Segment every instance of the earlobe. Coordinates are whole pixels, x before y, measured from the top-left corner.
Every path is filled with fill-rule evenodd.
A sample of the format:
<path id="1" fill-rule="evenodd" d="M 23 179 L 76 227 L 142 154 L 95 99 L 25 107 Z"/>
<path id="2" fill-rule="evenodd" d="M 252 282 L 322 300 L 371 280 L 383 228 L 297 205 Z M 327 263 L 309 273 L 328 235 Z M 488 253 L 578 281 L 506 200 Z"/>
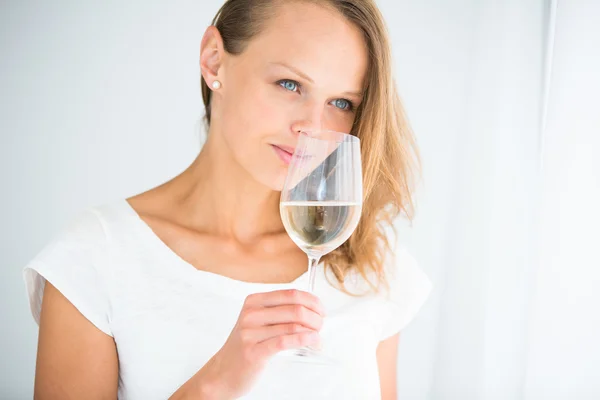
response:
<path id="1" fill-rule="evenodd" d="M 213 89 L 219 89 L 214 87 L 214 85 L 217 80 L 221 66 L 224 52 L 222 39 L 220 33 L 213 25 L 207 28 L 202 40 L 200 52 L 200 67 L 203 78 Z M 217 86 L 221 87 L 221 81 Z"/>

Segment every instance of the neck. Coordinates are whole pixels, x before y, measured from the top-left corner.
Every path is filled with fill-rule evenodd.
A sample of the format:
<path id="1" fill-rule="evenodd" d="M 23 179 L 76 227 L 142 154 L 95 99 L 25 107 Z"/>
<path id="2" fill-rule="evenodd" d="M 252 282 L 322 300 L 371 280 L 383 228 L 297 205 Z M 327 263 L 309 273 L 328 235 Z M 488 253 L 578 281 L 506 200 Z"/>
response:
<path id="1" fill-rule="evenodd" d="M 177 209 L 186 217 L 186 224 L 199 231 L 230 238 L 245 243 L 251 242 L 264 236 L 284 232 L 279 212 L 279 204 L 280 192 L 274 191 L 253 179 L 243 167 L 236 162 L 226 144 L 221 141 L 217 135 L 209 134 L 209 138 L 199 155 L 189 168 L 168 184 L 176 197 L 175 201 Z"/>

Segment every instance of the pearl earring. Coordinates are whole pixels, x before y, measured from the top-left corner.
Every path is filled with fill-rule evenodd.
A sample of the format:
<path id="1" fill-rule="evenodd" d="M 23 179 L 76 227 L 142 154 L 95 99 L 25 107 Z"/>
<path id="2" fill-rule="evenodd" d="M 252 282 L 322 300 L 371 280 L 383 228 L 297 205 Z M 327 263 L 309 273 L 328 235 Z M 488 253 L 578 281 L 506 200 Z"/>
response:
<path id="1" fill-rule="evenodd" d="M 217 80 L 216 80 L 212 82 L 212 88 L 216 90 L 220 89 L 221 85 L 221 82 Z"/>

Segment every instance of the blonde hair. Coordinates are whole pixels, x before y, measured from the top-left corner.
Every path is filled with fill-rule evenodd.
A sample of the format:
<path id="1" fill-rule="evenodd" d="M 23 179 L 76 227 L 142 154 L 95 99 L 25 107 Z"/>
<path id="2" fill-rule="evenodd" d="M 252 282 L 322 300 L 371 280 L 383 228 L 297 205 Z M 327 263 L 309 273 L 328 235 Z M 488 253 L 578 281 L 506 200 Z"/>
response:
<path id="1" fill-rule="evenodd" d="M 393 226 L 393 220 L 401 214 L 412 221 L 414 210 L 412 194 L 414 182 L 413 178 L 419 167 L 419 158 L 413 134 L 410 128 L 392 76 L 392 59 L 390 42 L 383 18 L 374 0 L 227 0 L 211 23 L 220 31 L 226 52 L 237 55 L 244 51 L 248 42 L 260 32 L 267 20 L 275 15 L 276 6 L 287 1 L 304 1 L 328 7 L 340 13 L 362 31 L 369 53 L 369 62 L 363 100 L 358 108 L 351 133 L 360 139 L 363 164 L 364 196 L 362 216 L 357 228 L 349 240 L 340 247 L 323 258 L 326 267 L 330 268 L 341 287 L 345 290 L 344 279 L 350 271 L 357 270 L 374 291 L 378 291 L 378 283 L 386 283 L 384 262 L 391 245 L 385 231 Z M 211 91 L 202 78 L 202 94 L 206 111 L 206 123 L 211 124 Z M 371 281 L 374 274 L 378 282 Z"/>

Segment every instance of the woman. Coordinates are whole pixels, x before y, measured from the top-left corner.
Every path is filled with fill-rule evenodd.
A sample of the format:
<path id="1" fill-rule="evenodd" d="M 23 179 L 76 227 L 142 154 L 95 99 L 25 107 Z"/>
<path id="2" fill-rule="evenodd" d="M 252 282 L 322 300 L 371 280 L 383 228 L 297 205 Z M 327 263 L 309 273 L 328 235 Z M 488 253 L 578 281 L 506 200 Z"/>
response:
<path id="1" fill-rule="evenodd" d="M 209 129 L 207 142 L 191 167 L 170 181 L 138 196 L 85 210 L 25 268 L 25 275 L 33 313 L 40 326 L 35 388 L 36 399 L 246 399 L 396 398 L 396 356 L 400 330 L 412 319 L 430 292 L 430 283 L 406 252 L 389 249 L 384 229 L 398 213 L 410 216 L 410 177 L 414 148 L 391 77 L 391 55 L 383 23 L 373 0 L 228 0 L 202 38 L 200 57 L 203 95 Z M 325 258 L 320 267 L 315 295 L 299 290 L 305 288 L 307 257 L 287 236 L 277 208 L 290 154 L 301 131 L 318 129 L 352 133 L 361 138 L 365 195 L 361 222 L 350 240 Z M 314 345 L 337 360 L 334 366 L 291 363 L 280 351 Z"/>

